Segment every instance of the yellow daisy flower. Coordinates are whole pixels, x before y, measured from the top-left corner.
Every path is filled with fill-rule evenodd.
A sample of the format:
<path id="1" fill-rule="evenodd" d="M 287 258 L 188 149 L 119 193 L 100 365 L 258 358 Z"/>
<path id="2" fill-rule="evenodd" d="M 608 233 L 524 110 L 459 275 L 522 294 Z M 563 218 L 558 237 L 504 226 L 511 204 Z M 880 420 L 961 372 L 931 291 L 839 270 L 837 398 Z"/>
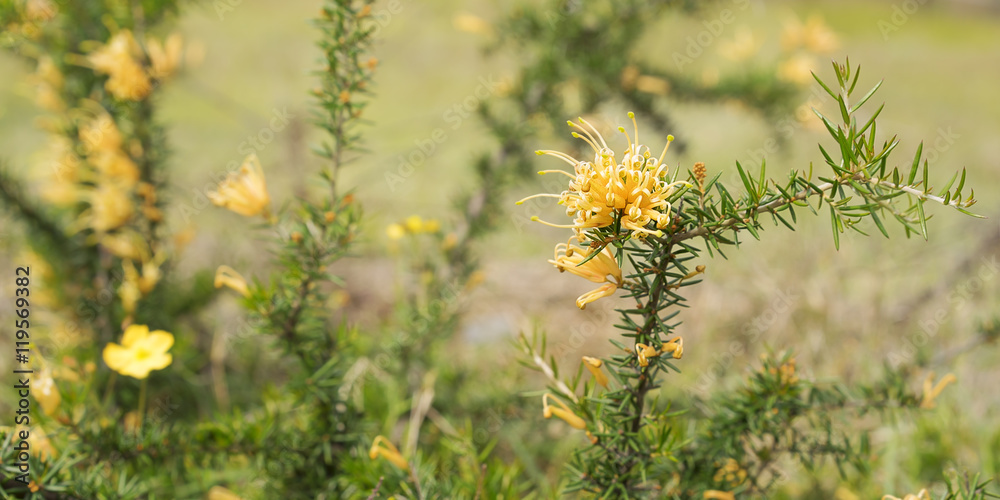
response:
<path id="1" fill-rule="evenodd" d="M 579 160 L 561 152 L 549 150 L 537 151 L 537 154 L 554 156 L 574 166 L 574 174 L 559 170 L 546 170 L 539 173 L 560 173 L 570 178 L 569 189 L 559 194 L 542 193 L 520 200 L 517 205 L 536 197 L 557 197 L 560 204 L 565 206 L 567 215 L 576 217 L 572 225 L 560 225 L 542 222 L 550 226 L 576 229 L 578 233 L 591 228 L 608 227 L 620 219 L 622 227 L 641 237 L 648 234 L 663 235 L 661 229 L 669 224 L 671 207 L 668 200 L 677 185 L 689 185 L 686 181 L 668 182 L 668 166 L 662 162 L 674 137 L 670 135 L 659 159 L 652 158 L 648 148 L 638 143 L 638 129 L 633 113 L 629 112 L 634 126 L 634 141 L 621 126 L 619 130 L 630 142 L 619 162 L 614 153 L 594 126 L 580 117 L 580 124 L 567 122 L 583 134 L 574 131 L 572 135 L 585 141 L 595 151 L 594 162 Z M 646 227 L 655 222 L 656 230 Z"/>
<path id="2" fill-rule="evenodd" d="M 103 352 L 103 359 L 110 368 L 120 374 L 139 379 L 145 379 L 151 371 L 165 368 L 172 363 L 172 355 L 167 352 L 174 343 L 174 336 L 163 330 L 150 331 L 147 325 L 132 325 L 125 329 L 121 345 L 114 343 L 108 343 Z"/>

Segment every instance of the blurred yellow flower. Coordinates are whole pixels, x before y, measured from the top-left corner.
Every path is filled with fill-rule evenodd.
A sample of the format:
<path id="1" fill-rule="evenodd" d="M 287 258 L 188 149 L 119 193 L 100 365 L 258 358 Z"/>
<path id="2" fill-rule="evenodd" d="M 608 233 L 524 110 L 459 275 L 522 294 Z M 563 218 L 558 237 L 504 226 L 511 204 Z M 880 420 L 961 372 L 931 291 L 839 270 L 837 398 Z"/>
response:
<path id="1" fill-rule="evenodd" d="M 229 266 L 223 265 L 217 269 L 214 281 L 215 288 L 219 288 L 225 286 L 230 288 L 236 291 L 245 297 L 249 297 L 250 293 L 246 280 L 242 276 L 242 275 Z"/>
<path id="2" fill-rule="evenodd" d="M 922 489 L 916 494 L 907 494 L 901 499 L 897 497 L 890 495 L 884 495 L 881 500 L 931 500 L 930 496 L 926 489 Z"/>
<path id="3" fill-rule="evenodd" d="M 207 492 L 207 500 L 242 500 L 240 497 L 230 490 L 221 486 L 214 486 Z"/>
<path id="4" fill-rule="evenodd" d="M 816 67 L 816 62 L 815 58 L 807 54 L 797 54 L 780 63 L 778 69 L 778 75 L 779 79 L 799 85 L 804 85 L 809 83 L 812 79 L 812 72 Z"/>
<path id="5" fill-rule="evenodd" d="M 403 471 L 409 471 L 409 465 L 396 447 L 387 439 L 383 435 L 378 435 L 374 440 L 369 452 L 369 459 L 374 460 L 381 456 Z"/>
<path id="6" fill-rule="evenodd" d="M 88 161 L 96 167 L 105 180 L 118 182 L 125 186 L 130 187 L 134 185 L 138 182 L 140 175 L 139 169 L 130 157 L 121 150 L 114 150 L 112 151 L 97 151 L 89 156 Z"/>
<path id="7" fill-rule="evenodd" d="M 936 407 L 935 399 L 939 396 L 946 386 L 957 381 L 957 377 L 950 373 L 944 376 L 936 385 L 932 385 L 935 375 L 933 371 L 928 374 L 923 385 L 923 394 L 920 408 L 925 409 L 932 409 Z"/>
<path id="8" fill-rule="evenodd" d="M 421 217 L 417 215 L 412 215 L 404 221 L 404 225 L 407 231 L 413 234 L 421 232 L 423 225 L 423 221 Z"/>
<path id="9" fill-rule="evenodd" d="M 269 207 L 270 201 L 262 168 L 256 155 L 251 153 L 244 161 L 238 172 L 230 173 L 214 192 L 209 192 L 208 196 L 212 203 L 247 217 L 263 215 L 266 219 L 269 215 Z"/>
<path id="10" fill-rule="evenodd" d="M 592 375 L 596 383 L 607 389 L 608 383 L 608 379 L 601 369 L 603 361 L 599 359 L 587 356 L 583 356 L 582 359 L 584 365 Z"/>
<path id="11" fill-rule="evenodd" d="M 785 22 L 781 42 L 783 50 L 792 51 L 801 47 L 815 53 L 824 54 L 832 52 L 838 48 L 839 42 L 835 33 L 828 27 L 820 16 L 811 16 L 804 25 L 795 17 Z"/>
<path id="12" fill-rule="evenodd" d="M 172 355 L 167 352 L 174 343 L 174 337 L 169 333 L 162 330 L 150 331 L 147 325 L 130 325 L 124 332 L 121 345 L 114 343 L 108 343 L 103 352 L 103 359 L 110 368 L 120 374 L 139 379 L 145 379 L 151 371 L 165 368 L 172 363 Z"/>
<path id="13" fill-rule="evenodd" d="M 437 233 L 440 229 L 440 222 L 435 219 L 429 219 L 425 221 L 421 230 L 426 233 Z"/>
<path id="14" fill-rule="evenodd" d="M 605 283 L 600 287 L 579 297 L 576 302 L 579 309 L 585 309 L 586 305 L 598 299 L 614 294 L 618 287 L 623 284 L 622 272 L 616 260 L 607 247 L 603 248 L 600 254 L 584 263 L 590 255 L 592 249 L 588 246 L 582 248 L 568 243 L 574 239 L 579 241 L 579 237 L 575 236 L 569 239 L 567 243 L 560 243 L 555 248 L 554 259 L 548 261 L 557 267 L 560 272 L 568 271 L 596 283 Z"/>
<path id="15" fill-rule="evenodd" d="M 90 192 L 89 199 L 91 208 L 85 219 L 91 228 L 101 233 L 107 232 L 122 226 L 132 217 L 134 210 L 133 202 L 127 191 L 121 187 L 114 184 L 102 184 Z"/>
<path id="16" fill-rule="evenodd" d="M 572 427 L 578 429 L 586 429 L 586 422 L 574 413 L 561 401 L 547 393 L 543 395 L 543 417 L 547 419 L 555 416 L 563 420 Z M 549 398 L 553 400 L 557 406 L 550 406 L 548 402 Z"/>
<path id="17" fill-rule="evenodd" d="M 183 43 L 181 36 L 177 33 L 173 33 L 165 39 L 163 44 L 153 38 L 147 38 L 146 45 L 151 67 L 149 72 L 152 77 L 156 79 L 165 79 L 173 75 L 179 65 L 182 54 Z"/>
<path id="18" fill-rule="evenodd" d="M 386 235 L 392 240 L 400 240 L 405 236 L 406 232 L 405 228 L 401 225 L 397 223 L 393 223 L 386 227 Z"/>
<path id="19" fill-rule="evenodd" d="M 104 45 L 94 50 L 88 55 L 87 59 L 96 72 L 110 75 L 104 87 L 114 96 L 119 99 L 136 101 L 144 98 L 152 91 L 152 85 L 148 76 L 140 63 L 136 58 L 142 56 L 142 51 L 132 34 L 130 30 L 121 30 L 116 34 Z"/>
<path id="20" fill-rule="evenodd" d="M 458 30 L 470 33 L 482 35 L 488 35 L 492 34 L 493 30 L 492 26 L 486 21 L 475 15 L 467 13 L 459 13 L 453 19 L 453 25 Z"/>
<path id="21" fill-rule="evenodd" d="M 51 0 L 26 0 L 24 7 L 24 14 L 27 19 L 38 22 L 50 20 L 56 15 L 57 11 L 56 7 Z"/>
<path id="22" fill-rule="evenodd" d="M 149 252 L 145 241 L 140 234 L 132 230 L 126 229 L 101 237 L 100 244 L 104 247 L 112 254 L 122 259 L 140 261 L 147 256 Z"/>
<path id="23" fill-rule="evenodd" d="M 123 141 L 122 136 L 116 124 L 111 116 L 105 110 L 101 109 L 94 118 L 80 125 L 78 135 L 80 140 L 84 145 L 84 154 L 89 155 L 95 152 L 109 152 L 120 151 Z"/>
<path id="24" fill-rule="evenodd" d="M 720 42 L 718 49 L 719 54 L 726 58 L 735 62 L 743 61 L 752 58 L 759 50 L 762 44 L 762 40 L 756 38 L 751 30 L 745 26 L 738 28 L 733 39 Z"/>
<path id="25" fill-rule="evenodd" d="M 549 150 L 536 151 L 538 155 L 552 155 L 574 166 L 574 174 L 559 170 L 546 170 L 539 173 L 559 173 L 570 178 L 569 189 L 559 194 L 544 193 L 531 196 L 516 202 L 520 204 L 535 197 L 550 197 L 559 199 L 559 204 L 566 206 L 566 215 L 577 216 L 572 225 L 558 225 L 542 221 L 535 215 L 531 219 L 555 227 L 573 228 L 580 234 L 586 229 L 610 226 L 620 219 L 621 227 L 640 237 L 650 234 L 659 236 L 670 221 L 671 206 L 667 200 L 676 186 L 689 184 L 685 181 L 667 182 L 668 167 L 663 161 L 673 137 L 668 135 L 666 145 L 658 159 L 652 158 L 649 149 L 638 143 L 638 129 L 633 113 L 629 112 L 634 126 L 634 138 L 629 136 L 622 126 L 618 131 L 625 134 L 629 144 L 619 164 L 601 134 L 588 122 L 580 117 L 580 125 L 568 121 L 583 134 L 572 132 L 573 137 L 584 140 L 595 151 L 594 162 L 577 160 L 565 153 Z M 657 229 L 653 230 L 646 227 L 654 222 Z"/>
<path id="26" fill-rule="evenodd" d="M 40 374 L 34 385 L 33 389 L 31 393 L 39 403 L 45 415 L 52 416 L 58 409 L 61 402 L 61 396 L 57 387 L 56 387 L 52 376 L 50 370 L 44 369 Z"/>
<path id="27" fill-rule="evenodd" d="M 735 496 L 732 492 L 728 492 L 716 490 L 709 490 L 704 492 L 703 497 L 704 499 L 727 500 L 735 500 Z"/>

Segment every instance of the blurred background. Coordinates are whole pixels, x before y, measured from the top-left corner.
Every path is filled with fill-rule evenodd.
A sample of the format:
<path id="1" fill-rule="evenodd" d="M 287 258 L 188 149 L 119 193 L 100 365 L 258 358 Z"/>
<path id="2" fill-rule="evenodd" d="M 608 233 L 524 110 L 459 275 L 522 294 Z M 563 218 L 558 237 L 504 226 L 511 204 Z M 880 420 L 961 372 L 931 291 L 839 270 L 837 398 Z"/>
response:
<path id="1" fill-rule="evenodd" d="M 736 189 L 735 161 L 756 166 L 764 158 L 773 177 L 823 161 L 816 144 L 827 135 L 808 107 L 834 112 L 805 69 L 833 80 L 829 59 L 848 57 L 862 68 L 861 88 L 886 80 L 873 105 L 885 102 L 880 129 L 899 138 L 895 162 L 906 167 L 921 140 L 935 186 L 956 170 L 968 168 L 968 185 L 976 187 L 978 219 L 933 206 L 929 242 L 894 231 L 891 243 L 871 227 L 871 237 L 847 235 L 835 251 L 826 216 L 801 218 L 795 235 L 783 227 L 768 228 L 761 242 L 751 240 L 726 258 L 707 259 L 704 283 L 689 289 L 691 309 L 681 314 L 685 351 L 681 375 L 671 379 L 664 394 L 709 394 L 714 388 L 732 386 L 767 350 L 795 350 L 801 371 L 814 380 L 874 378 L 884 365 L 924 358 L 938 373 L 953 372 L 960 381 L 941 396 L 938 409 L 875 433 L 884 456 L 875 479 L 888 487 L 921 484 L 949 465 L 1000 476 L 1000 355 L 995 344 L 981 342 L 982 325 L 995 321 L 1000 287 L 1000 139 L 1000 2 L 994 1 L 718 1 L 735 12 L 719 34 L 701 38 L 717 10 L 660 18 L 643 41 L 641 59 L 652 65 L 687 72 L 709 86 L 721 73 L 775 71 L 800 87 L 787 111 L 762 115 L 736 99 L 702 103 L 673 99 L 669 89 L 645 82 L 673 119 L 673 133 L 684 146 L 668 153 L 669 164 L 686 170 L 698 160 Z M 495 147 L 475 113 L 479 100 L 503 95 L 520 62 L 508 52 L 484 53 L 493 22 L 509 12 L 511 1 L 396 1 L 376 5 L 378 71 L 365 142 L 371 152 L 343 171 L 341 185 L 352 186 L 365 211 L 361 256 L 337 264 L 345 280 L 347 316 L 362 324 L 375 324 L 391 309 L 403 273 L 385 227 L 412 215 L 444 221 L 455 220 L 455 193 L 470 186 L 473 155 Z M 272 195 L 279 204 L 312 189 L 319 162 L 308 150 L 316 138 L 309 123 L 314 79 L 307 69 L 320 64 L 309 19 L 318 15 L 319 3 L 301 0 L 258 2 L 220 0 L 188 4 L 176 27 L 186 40 L 203 46 L 204 60 L 169 85 L 158 102 L 173 152 L 169 195 L 175 203 L 166 220 L 177 231 L 193 226 L 198 234 L 178 264 L 180 276 L 224 264 L 248 270 L 268 263 L 229 211 L 206 209 L 198 195 L 252 150 L 260 156 Z M 532 215 L 558 221 L 563 211 L 553 203 L 515 206 L 513 201 L 545 189 L 540 179 L 515 187 L 499 230 L 479 246 L 485 279 L 467 298 L 457 350 L 514 361 L 517 350 L 508 343 L 519 331 L 546 330 L 557 360 L 610 352 L 614 300 L 599 301 L 581 312 L 572 303 L 591 284 L 558 272 L 545 261 L 566 232 L 527 222 Z M 32 124 L 41 116 L 26 76 L 34 70 L 0 52 L 0 150 L 15 172 L 28 172 L 44 161 L 45 134 Z M 823 54 L 800 59 L 783 52 L 781 35 L 791 26 L 813 23 L 830 29 Z M 614 147 L 625 142 L 613 129 L 625 124 L 628 105 L 609 103 L 595 117 Z M 537 149 L 562 149 L 569 131 L 553 129 L 537 138 Z M 225 301 L 217 306 L 220 328 L 240 311 Z M 16 252 L 19 242 L 4 228 L 3 252 Z M 647 133 L 642 141 L 656 151 L 666 138 Z M 562 167 L 554 158 L 539 158 L 538 169 Z"/>

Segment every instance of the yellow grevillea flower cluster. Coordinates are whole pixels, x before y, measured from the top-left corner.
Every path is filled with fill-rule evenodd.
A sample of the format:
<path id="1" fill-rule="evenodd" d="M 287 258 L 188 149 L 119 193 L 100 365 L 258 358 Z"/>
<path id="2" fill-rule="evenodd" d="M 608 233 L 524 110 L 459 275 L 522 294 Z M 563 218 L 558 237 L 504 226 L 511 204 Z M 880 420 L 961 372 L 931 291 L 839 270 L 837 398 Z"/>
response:
<path id="1" fill-rule="evenodd" d="M 163 80 L 175 73 L 181 58 L 182 42 L 178 34 L 169 36 L 164 43 L 154 39 L 147 40 L 145 52 L 129 30 L 122 30 L 117 33 L 105 44 L 88 53 L 87 62 L 97 73 L 110 75 L 104 87 L 117 99 L 138 101 L 147 97 L 153 88 L 153 80 Z M 144 63 L 148 58 L 148 68 Z"/>
<path id="2" fill-rule="evenodd" d="M 380 457 L 384 458 L 401 470 L 405 471 L 409 471 L 409 465 L 398 449 L 393 443 L 383 436 L 379 435 L 374 440 L 369 452 L 369 459 L 374 460 Z"/>
<path id="3" fill-rule="evenodd" d="M 663 235 L 661 229 L 667 226 L 670 220 L 670 204 L 667 200 L 677 185 L 688 184 L 683 181 L 671 183 L 667 180 L 668 166 L 662 162 L 674 136 L 668 136 L 666 145 L 658 158 L 653 158 L 648 148 L 638 143 L 638 129 L 633 112 L 628 115 L 633 120 L 635 141 L 621 126 L 618 130 L 625 134 L 630 144 L 618 162 L 614 152 L 594 126 L 580 117 L 580 124 L 568 122 L 570 126 L 579 130 L 582 134 L 574 131 L 572 135 L 585 141 L 595 152 L 594 161 L 578 160 L 565 153 L 549 150 L 537 151 L 539 155 L 555 156 L 573 166 L 573 174 L 560 170 L 547 170 L 539 173 L 559 173 L 570 177 L 569 188 L 560 194 L 539 194 L 520 200 L 518 204 L 536 197 L 555 197 L 566 207 L 567 215 L 576 217 L 572 225 L 547 224 L 552 226 L 574 228 L 580 235 L 586 229 L 606 227 L 620 221 L 621 227 L 640 237 L 648 234 Z M 656 229 L 647 228 L 651 223 L 655 223 Z"/>

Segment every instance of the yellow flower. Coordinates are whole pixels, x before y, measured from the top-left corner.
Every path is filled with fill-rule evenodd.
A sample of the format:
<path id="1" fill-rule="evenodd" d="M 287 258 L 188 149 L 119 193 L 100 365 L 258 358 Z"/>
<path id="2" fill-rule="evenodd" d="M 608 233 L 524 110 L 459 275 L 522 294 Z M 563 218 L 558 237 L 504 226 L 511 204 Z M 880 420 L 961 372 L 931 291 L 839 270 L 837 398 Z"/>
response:
<path id="1" fill-rule="evenodd" d="M 742 27 L 737 30 L 734 39 L 721 42 L 719 46 L 718 51 L 722 56 L 733 61 L 738 62 L 749 59 L 755 55 L 759 50 L 762 44 L 762 40 L 756 39 L 751 29 Z"/>
<path id="2" fill-rule="evenodd" d="M 409 471 L 409 465 L 396 447 L 387 439 L 379 434 L 374 440 L 369 452 L 369 456 L 371 460 L 375 460 L 380 456 L 389 461 L 403 471 Z"/>
<path id="3" fill-rule="evenodd" d="M 662 344 L 660 351 L 661 354 L 665 354 L 672 353 L 673 358 L 680 359 L 683 355 L 683 340 L 680 336 Z"/>
<path id="4" fill-rule="evenodd" d="M 599 132 L 583 118 L 578 119 L 583 126 L 569 122 L 570 126 L 580 130 L 582 135 L 574 131 L 572 135 L 585 141 L 595 151 L 594 162 L 578 160 L 564 153 L 550 150 L 536 151 L 537 154 L 554 156 L 574 166 L 574 174 L 559 170 L 546 170 L 538 173 L 560 173 L 570 178 L 569 189 L 559 194 L 542 193 L 520 200 L 517 205 L 536 197 L 557 197 L 560 204 L 565 206 L 567 215 L 576 217 L 572 225 L 559 225 L 540 221 L 554 227 L 574 228 L 580 234 L 586 229 L 610 226 L 620 219 L 622 227 L 640 237 L 650 234 L 659 236 L 670 221 L 671 205 L 667 200 L 678 185 L 689 185 L 686 181 L 668 182 L 668 166 L 662 162 L 673 137 L 668 135 L 666 146 L 658 159 L 652 158 L 648 149 L 638 143 L 638 130 L 634 114 L 629 112 L 635 128 L 634 141 L 621 126 L 618 131 L 626 135 L 629 145 L 619 163 Z M 656 230 L 646 227 L 654 222 Z M 531 220 L 539 220 L 537 216 Z"/>
<path id="5" fill-rule="evenodd" d="M 551 418 L 553 415 L 563 420 L 572 427 L 578 429 L 586 429 L 587 426 L 585 421 L 574 413 L 562 402 L 550 394 L 546 393 L 543 397 L 543 416 L 547 419 Z M 558 407 L 550 406 L 547 401 L 551 398 Z"/>
<path id="6" fill-rule="evenodd" d="M 884 495 L 881 500 L 931 500 L 930 496 L 926 489 L 922 489 L 916 494 L 907 494 L 901 499 L 897 497 L 890 495 Z"/>
<path id="7" fill-rule="evenodd" d="M 386 234 L 390 239 L 395 241 L 401 239 L 405 236 L 406 232 L 405 228 L 402 225 L 395 223 L 386 226 Z"/>
<path id="8" fill-rule="evenodd" d="M 269 215 L 269 207 L 270 201 L 262 168 L 256 155 L 251 153 L 244 161 L 238 172 L 230 173 L 214 192 L 209 192 L 208 196 L 212 203 L 247 217 L 263 215 L 266 219 Z"/>
<path id="9" fill-rule="evenodd" d="M 147 325 L 130 325 L 124 332 L 121 345 L 114 343 L 108 343 L 103 352 L 103 359 L 110 368 L 120 374 L 139 379 L 145 379 L 151 371 L 165 368 L 172 363 L 172 356 L 167 352 L 174 343 L 174 337 L 166 331 L 158 330 L 151 332 Z"/>
<path id="10" fill-rule="evenodd" d="M 149 78 L 142 66 L 136 59 L 142 55 L 141 49 L 129 30 L 122 30 L 110 39 L 108 43 L 91 52 L 87 59 L 96 72 L 110 75 L 104 87 L 116 98 L 126 100 L 140 100 L 146 97 L 153 89 Z"/>
<path id="11" fill-rule="evenodd" d="M 429 219 L 424 222 L 422 228 L 422 232 L 431 233 L 437 233 L 440 229 L 440 222 L 435 219 Z"/>
<path id="12" fill-rule="evenodd" d="M 109 152 L 120 151 L 123 141 L 122 136 L 116 124 L 111 116 L 107 112 L 101 109 L 94 118 L 81 125 L 78 133 L 80 141 L 84 144 L 85 154 L 89 155 L 95 152 Z"/>
<path id="13" fill-rule="evenodd" d="M 224 487 L 220 486 L 213 486 L 208 492 L 207 496 L 207 500 L 242 500 L 240 497 L 230 490 Z"/>
<path id="14" fill-rule="evenodd" d="M 579 297 L 576 302 L 579 309 L 584 309 L 587 304 L 600 298 L 612 295 L 623 284 L 622 272 L 610 250 L 605 247 L 600 254 L 584 263 L 583 262 L 591 253 L 591 247 L 582 248 L 568 243 L 575 238 L 579 241 L 579 237 L 572 237 L 565 243 L 560 243 L 555 248 L 554 259 L 548 261 L 557 267 L 560 272 L 568 271 L 596 283 L 605 283 L 600 287 Z"/>
<path id="15" fill-rule="evenodd" d="M 101 238 L 100 244 L 108 250 L 112 254 L 120 258 L 128 260 L 142 260 L 149 253 L 147 244 L 140 234 L 132 230 L 127 229 L 122 231 L 107 235 Z"/>
<path id="16" fill-rule="evenodd" d="M 491 35 L 493 31 L 492 26 L 486 21 L 475 15 L 467 13 L 459 13 L 453 19 L 453 26 L 458 30 L 474 34 L 483 35 Z"/>
<path id="17" fill-rule="evenodd" d="M 409 233 L 415 234 L 421 232 L 423 225 L 423 221 L 421 217 L 417 215 L 412 215 L 404 221 L 405 228 Z"/>
<path id="18" fill-rule="evenodd" d="M 827 26 L 820 16 L 811 16 L 805 24 L 794 18 L 786 22 L 782 35 L 782 46 L 784 50 L 789 51 L 802 47 L 809 51 L 816 53 L 828 53 L 838 49 L 839 43 L 836 34 Z"/>
<path id="19" fill-rule="evenodd" d="M 24 13 L 26 18 L 33 21 L 47 21 L 53 18 L 57 12 L 56 6 L 49 0 L 26 0 L 24 8 Z"/>
<path id="20" fill-rule="evenodd" d="M 660 356 L 660 352 L 653 347 L 642 343 L 635 343 L 635 349 L 638 362 L 641 367 L 646 367 L 649 363 L 649 358 Z"/>
<path id="21" fill-rule="evenodd" d="M 814 58 L 807 54 L 796 54 L 789 59 L 779 64 L 778 71 L 778 77 L 783 80 L 800 85 L 804 85 L 808 83 L 812 80 L 812 72 L 816 66 L 816 62 Z"/>
<path id="22" fill-rule="evenodd" d="M 107 232 L 122 226 L 132 217 L 134 210 L 133 202 L 127 191 L 120 186 L 112 184 L 102 184 L 90 193 L 90 202 L 91 208 L 87 218 L 90 227 L 101 233 Z"/>
<path id="23" fill-rule="evenodd" d="M 732 492 L 728 492 L 716 490 L 709 490 L 704 492 L 703 497 L 704 499 L 727 500 L 735 500 L 735 496 Z"/>
<path id="24" fill-rule="evenodd" d="M 183 44 L 181 37 L 177 32 L 167 37 L 162 45 L 158 40 L 151 38 L 147 38 L 146 45 L 151 67 L 150 70 L 150 76 L 157 79 L 164 79 L 170 77 L 176 70 L 180 62 Z"/>
<path id="25" fill-rule="evenodd" d="M 229 266 L 223 265 L 217 269 L 214 281 L 215 288 L 226 286 L 238 292 L 243 296 L 248 297 L 250 293 L 246 280 L 239 273 Z"/>
<path id="26" fill-rule="evenodd" d="M 56 386 L 49 370 L 45 369 L 41 373 L 31 393 L 39 403 L 45 415 L 50 416 L 56 412 L 61 402 L 61 396 Z"/>
<path id="27" fill-rule="evenodd" d="M 594 357 L 583 356 L 582 358 L 584 366 L 590 371 L 596 383 L 606 388 L 608 385 L 608 379 L 601 369 L 603 361 Z"/>
<path id="28" fill-rule="evenodd" d="M 923 389 L 923 395 L 920 408 L 925 409 L 932 409 L 936 407 L 935 399 L 943 390 L 949 384 L 957 381 L 957 377 L 950 373 L 944 376 L 937 384 L 932 386 L 934 376 L 934 372 L 930 372 L 924 382 Z"/>

